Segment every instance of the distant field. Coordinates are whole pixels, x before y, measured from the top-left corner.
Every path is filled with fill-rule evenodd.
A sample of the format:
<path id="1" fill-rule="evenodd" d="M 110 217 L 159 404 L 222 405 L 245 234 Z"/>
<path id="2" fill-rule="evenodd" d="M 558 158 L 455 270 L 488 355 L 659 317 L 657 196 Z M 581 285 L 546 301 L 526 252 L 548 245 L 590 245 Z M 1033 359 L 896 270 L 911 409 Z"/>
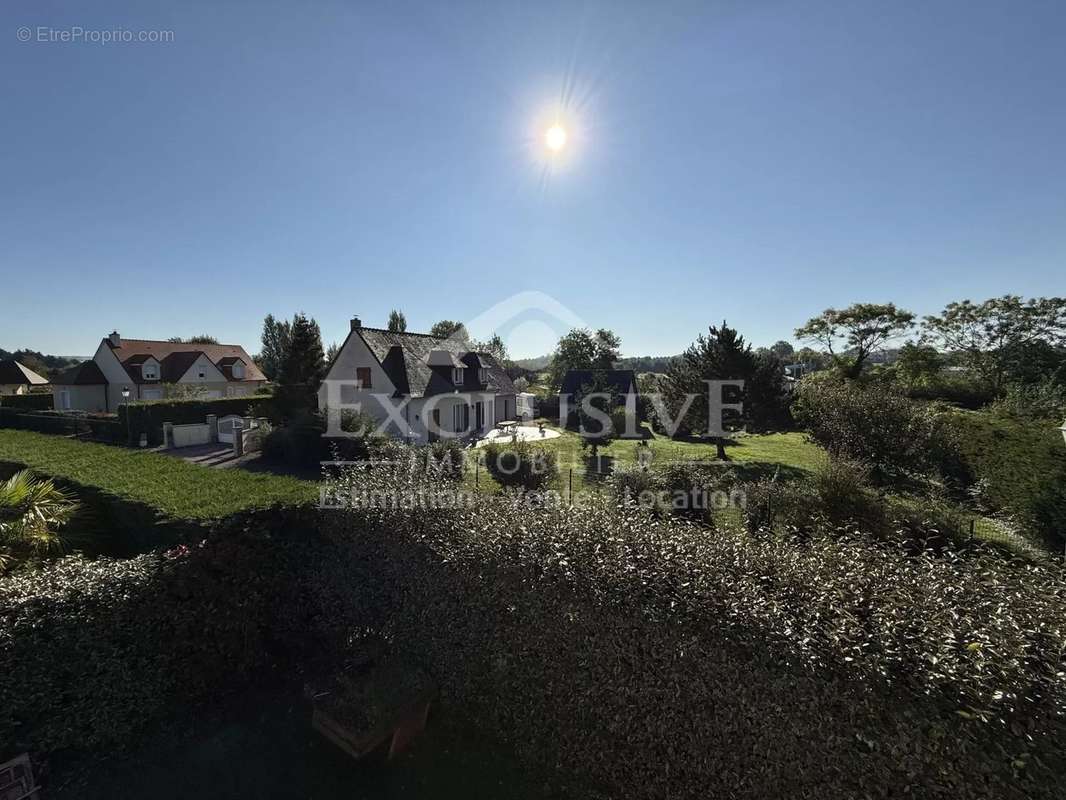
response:
<path id="1" fill-rule="evenodd" d="M 316 500 L 316 484 L 292 478 L 232 469 L 211 469 L 160 454 L 80 441 L 27 431 L 0 430 L 0 461 L 23 465 L 41 473 L 99 489 L 115 496 L 149 505 L 166 515 L 180 519 L 217 519 L 242 511 L 279 505 L 293 506 Z"/>

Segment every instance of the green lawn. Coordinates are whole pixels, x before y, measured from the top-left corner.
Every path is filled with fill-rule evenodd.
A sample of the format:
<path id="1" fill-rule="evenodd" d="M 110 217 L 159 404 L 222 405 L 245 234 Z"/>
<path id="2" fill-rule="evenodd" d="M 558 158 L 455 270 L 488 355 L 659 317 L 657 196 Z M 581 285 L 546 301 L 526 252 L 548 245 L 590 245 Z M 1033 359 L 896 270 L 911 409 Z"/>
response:
<path id="1" fill-rule="evenodd" d="M 113 495 L 151 506 L 168 516 L 180 519 L 217 519 L 245 510 L 281 505 L 297 505 L 315 500 L 317 491 L 314 483 L 293 478 L 233 469 L 212 469 L 160 454 L 80 441 L 34 432 L 0 429 L 0 461 L 23 465 L 41 473 L 99 489 Z"/>
<path id="2" fill-rule="evenodd" d="M 727 456 L 736 464 L 770 474 L 777 467 L 796 473 L 812 472 L 825 458 L 824 450 L 808 441 L 805 433 L 799 432 L 770 434 L 737 435 L 726 448 Z M 563 486 L 568 481 L 569 470 L 573 469 L 575 491 L 584 487 L 584 456 L 579 435 L 571 431 L 560 430 L 561 437 L 534 443 L 540 447 L 556 452 Z M 654 437 L 648 440 L 653 464 L 681 460 L 713 460 L 716 456 L 715 444 L 704 442 L 681 442 L 662 437 Z M 600 449 L 600 454 L 614 458 L 616 464 L 630 464 L 636 461 L 638 444 L 631 440 L 617 440 L 608 446 Z M 480 488 L 492 490 L 496 485 L 482 469 L 479 482 Z M 468 475 L 468 483 L 472 485 L 473 477 Z M 560 429 L 547 425 L 552 431 Z"/>

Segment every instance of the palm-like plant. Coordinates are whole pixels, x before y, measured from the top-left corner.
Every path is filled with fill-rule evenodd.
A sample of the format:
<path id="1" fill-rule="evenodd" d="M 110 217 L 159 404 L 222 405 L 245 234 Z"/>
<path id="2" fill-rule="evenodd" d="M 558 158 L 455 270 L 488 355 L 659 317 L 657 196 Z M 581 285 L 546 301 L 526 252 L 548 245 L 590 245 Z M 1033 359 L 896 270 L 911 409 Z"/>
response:
<path id="1" fill-rule="evenodd" d="M 34 477 L 28 470 L 22 470 L 0 484 L 0 571 L 15 559 L 31 556 L 41 556 L 63 551 L 66 541 L 60 529 L 79 511 L 79 504 L 70 493 L 56 486 L 52 480 Z"/>

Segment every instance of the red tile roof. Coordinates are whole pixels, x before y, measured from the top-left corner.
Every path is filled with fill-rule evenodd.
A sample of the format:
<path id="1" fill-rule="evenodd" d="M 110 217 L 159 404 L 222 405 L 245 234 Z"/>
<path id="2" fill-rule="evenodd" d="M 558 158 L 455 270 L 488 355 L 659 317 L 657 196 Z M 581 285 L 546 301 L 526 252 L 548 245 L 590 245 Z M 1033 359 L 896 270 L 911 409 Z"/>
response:
<path id="1" fill-rule="evenodd" d="M 127 339 L 122 338 L 117 348 L 105 337 L 104 342 L 109 346 L 121 362 L 142 363 L 147 356 L 153 356 L 163 364 L 163 381 L 177 381 L 192 364 L 201 352 L 225 373 L 227 380 L 233 380 L 231 372 L 222 366 L 229 366 L 238 358 L 245 362 L 244 381 L 266 381 L 265 377 L 242 346 L 229 344 L 207 344 Z M 131 373 L 131 380 L 140 380 L 139 369 L 136 378 Z"/>

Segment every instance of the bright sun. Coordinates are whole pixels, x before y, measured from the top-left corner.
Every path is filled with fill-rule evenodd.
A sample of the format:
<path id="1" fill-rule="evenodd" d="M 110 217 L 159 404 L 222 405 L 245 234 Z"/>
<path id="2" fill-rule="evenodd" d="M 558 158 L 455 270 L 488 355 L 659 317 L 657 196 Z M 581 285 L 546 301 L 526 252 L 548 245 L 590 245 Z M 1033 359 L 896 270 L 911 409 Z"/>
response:
<path id="1" fill-rule="evenodd" d="M 551 150 L 557 152 L 561 150 L 565 145 L 567 141 L 567 132 L 561 125 L 555 124 L 547 130 L 545 138 L 546 146 Z"/>

